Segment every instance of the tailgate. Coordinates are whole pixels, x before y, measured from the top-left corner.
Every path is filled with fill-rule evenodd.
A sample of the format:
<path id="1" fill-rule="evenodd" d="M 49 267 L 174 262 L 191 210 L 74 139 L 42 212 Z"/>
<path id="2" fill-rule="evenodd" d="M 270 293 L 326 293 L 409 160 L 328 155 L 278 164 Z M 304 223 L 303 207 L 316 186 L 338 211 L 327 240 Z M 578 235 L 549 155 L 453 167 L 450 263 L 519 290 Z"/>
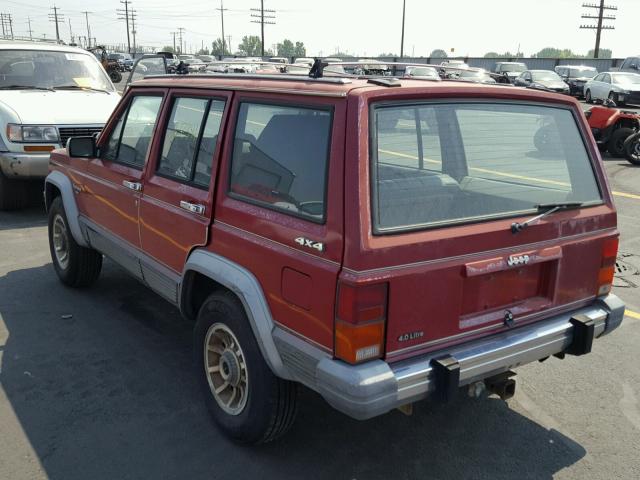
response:
<path id="1" fill-rule="evenodd" d="M 370 148 L 366 151 L 369 167 L 368 176 L 360 179 L 360 200 L 367 198 L 368 215 L 353 216 L 350 234 L 362 237 L 360 242 L 347 242 L 342 281 L 359 284 L 385 283 L 388 289 L 385 354 L 387 359 L 397 359 L 544 319 L 551 315 L 587 304 L 609 287 L 603 280 L 612 270 L 607 262 L 616 261 L 603 253 L 617 249 L 616 216 L 597 155 L 582 115 L 569 99 L 557 104 L 464 98 L 430 101 L 370 103 Z M 514 222 L 531 222 L 521 231 L 511 229 Z M 514 92 L 514 96 L 526 96 L 524 92 Z"/>

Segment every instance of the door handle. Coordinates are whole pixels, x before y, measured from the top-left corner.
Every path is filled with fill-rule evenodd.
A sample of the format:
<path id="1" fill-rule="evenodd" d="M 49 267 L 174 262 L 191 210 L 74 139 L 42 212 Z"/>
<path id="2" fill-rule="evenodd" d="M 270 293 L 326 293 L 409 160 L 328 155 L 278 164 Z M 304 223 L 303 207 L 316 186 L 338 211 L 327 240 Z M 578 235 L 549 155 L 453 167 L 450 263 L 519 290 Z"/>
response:
<path id="1" fill-rule="evenodd" d="M 139 192 L 140 191 L 142 191 L 142 184 L 138 182 L 136 182 L 124 180 L 122 183 L 126 188 Z"/>
<path id="2" fill-rule="evenodd" d="M 180 201 L 180 207 L 190 212 L 202 215 L 205 211 L 205 206 L 200 204 L 195 204 L 190 202 L 184 201 Z"/>

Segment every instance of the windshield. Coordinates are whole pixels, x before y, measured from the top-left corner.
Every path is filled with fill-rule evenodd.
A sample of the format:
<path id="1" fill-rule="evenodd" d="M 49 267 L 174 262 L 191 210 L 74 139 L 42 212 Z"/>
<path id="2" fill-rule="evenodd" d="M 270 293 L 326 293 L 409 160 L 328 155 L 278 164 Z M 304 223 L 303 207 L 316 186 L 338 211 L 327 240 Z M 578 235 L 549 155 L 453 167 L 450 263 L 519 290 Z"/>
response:
<path id="1" fill-rule="evenodd" d="M 25 50 L 0 50 L 0 88 L 15 87 L 15 88 L 26 87 L 49 88 L 63 86 L 75 86 L 83 88 L 92 88 L 101 90 L 114 91 L 115 89 L 100 64 L 92 55 L 72 52 Z"/>
<path id="2" fill-rule="evenodd" d="M 578 78 L 591 78 L 595 77 L 598 73 L 596 69 L 592 68 L 572 68 L 571 67 L 569 76 L 571 77 Z"/>
<path id="3" fill-rule="evenodd" d="M 562 81 L 559 75 L 554 72 L 548 71 L 533 71 L 531 73 L 533 81 Z"/>
<path id="4" fill-rule="evenodd" d="M 526 66 L 522 64 L 501 64 L 499 68 L 499 72 L 518 72 L 520 73 L 525 71 L 526 70 Z"/>
<path id="5" fill-rule="evenodd" d="M 373 192 L 372 207 L 375 233 L 380 233 L 427 228 L 452 223 L 465 223 L 537 212 L 537 205 L 560 202 L 583 202 L 588 205 L 601 203 L 601 197 L 588 154 L 572 113 L 569 109 L 503 103 L 487 104 L 461 103 L 435 104 L 374 107 L 371 151 Z"/>
<path id="6" fill-rule="evenodd" d="M 632 84 L 636 85 L 640 84 L 640 75 L 634 74 L 614 74 L 612 75 L 614 83 Z"/>

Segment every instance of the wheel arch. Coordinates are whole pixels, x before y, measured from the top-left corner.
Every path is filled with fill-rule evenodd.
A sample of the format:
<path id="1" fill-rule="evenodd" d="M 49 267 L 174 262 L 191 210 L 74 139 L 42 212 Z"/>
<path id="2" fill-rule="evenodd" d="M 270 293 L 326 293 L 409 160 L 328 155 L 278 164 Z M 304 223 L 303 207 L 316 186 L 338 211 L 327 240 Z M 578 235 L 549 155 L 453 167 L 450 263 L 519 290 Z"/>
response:
<path id="1" fill-rule="evenodd" d="M 227 290 L 234 294 L 242 304 L 263 357 L 275 375 L 283 379 L 292 380 L 293 378 L 283 363 L 274 341 L 273 336 L 275 325 L 263 291 L 258 281 L 254 275 L 242 266 L 221 256 L 202 249 L 197 249 L 191 253 L 185 265 L 180 293 L 179 305 L 182 313 L 188 319 L 195 320 L 200 306 L 209 295 L 217 290 Z"/>
<path id="2" fill-rule="evenodd" d="M 70 179 L 60 171 L 53 171 L 45 178 L 45 187 L 44 192 L 45 206 L 48 211 L 53 201 L 57 196 L 61 196 L 70 230 L 76 243 L 84 247 L 89 247 L 82 233 L 79 221 L 79 213 L 73 192 L 72 185 Z"/>

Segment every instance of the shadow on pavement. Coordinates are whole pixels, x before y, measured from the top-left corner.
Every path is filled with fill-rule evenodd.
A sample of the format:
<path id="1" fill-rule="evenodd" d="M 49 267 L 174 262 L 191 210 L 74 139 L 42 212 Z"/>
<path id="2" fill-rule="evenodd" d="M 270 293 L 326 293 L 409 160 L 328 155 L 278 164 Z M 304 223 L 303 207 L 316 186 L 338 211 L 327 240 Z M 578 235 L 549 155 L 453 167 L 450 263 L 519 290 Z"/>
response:
<path id="1" fill-rule="evenodd" d="M 557 431 L 545 429 L 495 399 L 459 400 L 448 406 L 419 405 L 411 418 L 395 412 L 366 422 L 357 422 L 333 410 L 314 392 L 302 390 L 300 414 L 291 432 L 278 442 L 253 448 L 239 446 L 226 440 L 210 421 L 192 373 L 190 325 L 181 320 L 179 312 L 107 261 L 101 278 L 91 290 L 71 290 L 59 284 L 51 266 L 13 271 L 0 278 L 0 315 L 9 334 L 2 352 L 0 383 L 21 426 L 49 479 L 195 479 L 232 478 L 291 479 L 516 478 L 546 479 L 585 456 L 585 449 Z M 11 472 L 11 478 L 24 478 L 27 472 Z"/>
<path id="2" fill-rule="evenodd" d="M 5 230 L 25 228 L 47 225 L 47 216 L 44 203 L 41 192 L 33 192 L 29 198 L 30 202 L 29 206 L 23 209 L 8 211 L 0 211 L 0 231 Z"/>

